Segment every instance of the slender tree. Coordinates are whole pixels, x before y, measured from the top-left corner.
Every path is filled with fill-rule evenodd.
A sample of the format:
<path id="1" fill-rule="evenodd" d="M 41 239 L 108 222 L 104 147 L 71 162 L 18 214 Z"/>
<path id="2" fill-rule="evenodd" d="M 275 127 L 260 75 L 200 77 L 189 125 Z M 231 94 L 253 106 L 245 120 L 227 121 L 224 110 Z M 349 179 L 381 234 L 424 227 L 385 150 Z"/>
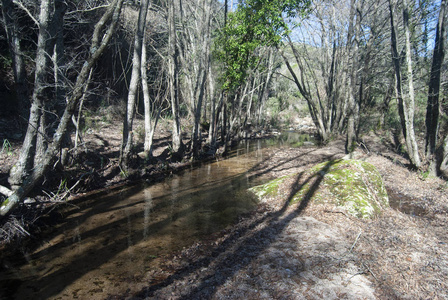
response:
<path id="1" fill-rule="evenodd" d="M 197 78 L 198 78 L 196 93 L 194 93 L 194 97 L 198 99 L 194 102 L 194 122 L 192 138 L 193 149 L 193 155 L 198 158 L 201 145 L 200 127 L 201 117 L 201 111 L 202 109 L 206 91 L 206 86 L 211 60 L 210 54 L 211 38 L 211 8 L 212 0 L 204 0 L 203 2 L 204 11 L 204 15 L 200 24 L 202 34 L 201 41 L 202 46 L 201 49 L 202 54 L 200 59 Z"/>
<path id="2" fill-rule="evenodd" d="M 402 128 L 410 161 L 414 167 L 420 167 L 421 163 L 414 129 L 414 115 L 415 105 L 413 83 L 412 64 L 410 40 L 409 17 L 409 8 L 406 1 L 403 2 L 403 18 L 405 34 L 405 55 L 407 67 L 407 77 L 409 90 L 408 95 L 404 95 L 402 88 L 402 77 L 400 57 L 398 51 L 396 32 L 394 18 L 393 6 L 391 0 L 389 0 L 389 7 L 391 30 L 391 36 L 392 56 L 395 74 L 395 81 L 396 97 L 398 101 L 398 105 Z"/>
<path id="3" fill-rule="evenodd" d="M 127 169 L 128 167 L 130 157 L 133 143 L 133 132 L 132 130 L 135 112 L 136 101 L 138 92 L 138 86 L 139 86 L 142 61 L 143 37 L 145 33 L 146 21 L 147 11 L 148 13 L 149 0 L 143 0 L 140 4 L 139 13 L 135 35 L 131 78 L 129 85 L 129 89 L 126 110 L 126 114 L 123 125 L 123 135 L 120 159 L 121 167 Z"/>
<path id="4" fill-rule="evenodd" d="M 168 12 L 167 16 L 169 41 L 168 42 L 169 51 L 168 58 L 168 71 L 169 93 L 171 104 L 173 124 L 172 135 L 172 149 L 174 158 L 179 159 L 184 151 L 184 146 L 182 140 L 182 136 L 180 120 L 180 103 L 179 66 L 179 57 L 177 43 L 177 34 L 175 18 L 175 1 L 168 1 Z"/>
<path id="5" fill-rule="evenodd" d="M 432 174 L 435 175 L 437 171 L 434 156 L 436 152 L 438 130 L 439 128 L 439 120 L 440 102 L 439 102 L 441 70 L 444 57 L 445 28 L 446 10 L 446 1 L 442 0 L 441 3 L 436 31 L 434 51 L 433 53 L 432 62 L 429 85 L 426 113 L 426 155 L 430 161 L 430 169 Z"/>
<path id="6" fill-rule="evenodd" d="M 34 157 L 34 152 L 36 145 L 36 140 L 38 136 L 38 130 L 43 122 L 41 122 L 41 118 L 44 107 L 44 90 L 47 86 L 46 78 L 49 59 L 47 52 L 48 44 L 50 40 L 50 23 L 52 3 L 50 0 L 44 0 L 40 3 L 39 26 L 39 32 L 38 39 L 35 62 L 36 69 L 35 70 L 34 87 L 31 102 L 31 106 L 28 127 L 18 160 L 11 170 L 8 180 L 13 189 L 19 187 L 22 183 L 28 172 L 33 166 Z M 40 140 L 44 133 L 41 132 Z"/>
<path id="7" fill-rule="evenodd" d="M 144 122 L 145 132 L 144 147 L 145 157 L 148 158 L 152 157 L 153 143 L 153 139 L 155 131 L 160 115 L 162 108 L 162 106 L 158 100 L 161 98 L 161 90 L 160 83 L 157 91 L 157 95 L 153 102 L 151 100 L 148 81 L 147 74 L 147 60 L 146 39 L 146 35 L 144 35 L 143 40 L 141 62 L 141 75 L 142 87 L 144 102 Z"/>

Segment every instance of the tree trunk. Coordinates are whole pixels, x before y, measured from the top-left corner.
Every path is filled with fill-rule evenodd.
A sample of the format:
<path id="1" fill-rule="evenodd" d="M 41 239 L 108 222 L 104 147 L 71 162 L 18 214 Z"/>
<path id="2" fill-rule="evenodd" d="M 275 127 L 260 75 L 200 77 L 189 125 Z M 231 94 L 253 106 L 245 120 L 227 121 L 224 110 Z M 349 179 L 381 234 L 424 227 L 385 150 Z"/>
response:
<path id="1" fill-rule="evenodd" d="M 183 145 L 181 137 L 181 130 L 179 108 L 179 79 L 178 77 L 179 69 L 177 47 L 177 41 L 175 23 L 175 6 L 174 1 L 169 1 L 168 6 L 169 39 L 169 56 L 168 61 L 169 83 L 169 88 L 172 112 L 173 123 L 172 140 L 172 145 L 173 157 L 178 160 L 181 156 L 183 151 Z"/>
<path id="2" fill-rule="evenodd" d="M 448 135 L 446 136 L 445 137 L 443 143 L 443 158 L 439 168 L 439 170 L 444 177 L 447 178 L 448 178 Z"/>
<path id="3" fill-rule="evenodd" d="M 152 156 L 153 144 L 153 139 L 155 131 L 161 111 L 161 107 L 157 108 L 155 102 L 152 106 L 149 93 L 149 89 L 147 79 L 147 71 L 146 62 L 147 60 L 146 47 L 145 43 L 146 39 L 144 35 L 143 39 L 141 63 L 141 72 L 142 88 L 144 100 L 144 121 L 145 133 L 144 148 L 145 156 L 148 158 Z"/>
<path id="4" fill-rule="evenodd" d="M 413 73 L 411 47 L 411 43 L 409 23 L 409 6 L 407 0 L 403 0 L 403 17 L 404 23 L 405 33 L 407 72 L 407 76 L 409 88 L 409 97 L 404 102 L 404 106 L 406 121 L 405 119 L 407 130 L 406 142 L 411 162 L 416 168 L 420 167 L 421 163 L 418 151 L 418 147 L 415 135 L 414 128 L 414 121 L 415 99 L 413 81 Z"/>
<path id="5" fill-rule="evenodd" d="M 127 101 L 126 112 L 123 125 L 123 136 L 121 150 L 120 164 L 122 168 L 127 169 L 129 164 L 133 141 L 133 133 L 132 129 L 135 112 L 136 101 L 141 72 L 143 35 L 145 34 L 146 20 L 147 13 L 149 4 L 149 0 L 142 0 L 140 6 L 138 19 L 134 42 L 133 61 L 131 77 Z"/>
<path id="6" fill-rule="evenodd" d="M 198 83 L 199 87 L 198 101 L 195 103 L 194 112 L 194 127 L 192 136 L 193 152 L 193 157 L 198 158 L 201 145 L 202 141 L 201 140 L 200 131 L 201 111 L 206 88 L 207 77 L 209 69 L 210 61 L 210 34 L 211 30 L 210 28 L 211 12 L 210 14 L 212 1 L 208 0 L 204 0 L 204 12 L 205 14 L 203 18 L 202 27 L 203 36 L 201 54 L 202 56 L 200 62 L 199 74 L 200 74 Z"/>
<path id="7" fill-rule="evenodd" d="M 438 130 L 439 126 L 439 117 L 440 105 L 439 101 L 440 81 L 442 65 L 444 58 L 444 46 L 445 24 L 445 13 L 446 1 L 442 0 L 439 14 L 438 25 L 436 31 L 435 44 L 432 62 L 431 72 L 429 85 L 427 106 L 426 115 L 426 147 L 425 151 L 427 157 L 430 161 L 430 170 L 432 175 L 436 175 L 435 159 L 434 156 L 436 151 Z"/>
<path id="8" fill-rule="evenodd" d="M 210 110 L 209 131 L 207 141 L 210 145 L 212 147 L 216 146 L 215 145 L 216 139 L 216 123 L 215 121 L 217 116 L 216 113 L 217 112 L 216 101 L 213 76 L 211 70 L 211 66 L 209 65 L 208 77 L 209 91 L 211 103 L 210 104 Z"/>
<path id="9" fill-rule="evenodd" d="M 66 77 L 64 69 L 65 64 L 64 45 L 64 31 L 63 29 L 64 17 L 67 7 L 65 1 L 61 0 L 55 0 L 55 8 L 54 15 L 52 21 L 51 28 L 52 32 L 51 33 L 53 40 L 53 46 L 48 50 L 53 51 L 52 61 L 53 65 L 53 70 L 55 90 L 55 100 L 59 105 L 63 105 L 66 97 L 66 86 L 64 80 L 65 76 Z"/>
<path id="10" fill-rule="evenodd" d="M 410 42 L 409 19 L 407 1 L 404 0 L 403 16 L 405 29 L 406 45 L 405 44 L 406 51 L 407 73 L 409 84 L 409 93 L 408 97 L 403 97 L 401 84 L 402 79 L 400 67 L 400 59 L 397 48 L 397 44 L 394 21 L 393 16 L 393 12 L 391 0 L 389 0 L 389 5 L 391 28 L 391 36 L 392 56 L 394 65 L 396 84 L 396 94 L 398 102 L 398 105 L 402 128 L 405 139 L 410 161 L 413 166 L 417 168 L 421 165 L 414 129 L 414 95 L 412 69 L 412 61 L 410 49 Z"/>
<path id="11" fill-rule="evenodd" d="M 351 0 L 350 22 L 347 40 L 348 41 L 347 48 L 347 53 L 352 53 L 349 59 L 348 74 L 349 79 L 348 92 L 349 95 L 348 100 L 347 123 L 347 132 L 345 148 L 346 153 L 351 153 L 356 149 L 357 135 L 357 119 L 359 119 L 359 104 L 361 95 L 356 93 L 359 74 L 359 38 L 361 22 L 361 9 L 359 1 Z M 353 39 L 353 45 L 350 43 Z"/>
<path id="12" fill-rule="evenodd" d="M 89 76 L 91 70 L 99 58 L 106 48 L 117 26 L 122 6 L 123 0 L 115 0 L 109 7 L 106 12 L 95 26 L 88 58 L 77 77 L 76 82 L 67 100 L 67 104 L 58 126 L 52 140 L 47 149 L 41 163 L 33 168 L 24 178 L 21 185 L 13 191 L 15 192 L 5 200 L 0 207 L 0 216 L 4 216 L 10 213 L 24 198 L 43 177 L 50 167 L 57 154 L 71 118 L 76 109 L 79 100 L 84 93 L 84 86 Z M 108 29 L 104 30 L 108 21 L 111 21 Z"/>
<path id="13" fill-rule="evenodd" d="M 20 151 L 19 158 L 15 165 L 11 169 L 8 180 L 11 186 L 14 189 L 21 185 L 24 179 L 30 171 L 33 166 L 34 157 L 34 153 L 36 146 L 36 139 L 40 125 L 43 106 L 43 93 L 46 86 L 46 69 L 48 66 L 48 56 L 46 52 L 47 44 L 50 40 L 49 27 L 51 5 L 50 0 L 42 0 L 40 5 L 39 26 L 39 31 L 37 48 L 36 53 L 36 64 L 33 94 L 27 131 Z"/>

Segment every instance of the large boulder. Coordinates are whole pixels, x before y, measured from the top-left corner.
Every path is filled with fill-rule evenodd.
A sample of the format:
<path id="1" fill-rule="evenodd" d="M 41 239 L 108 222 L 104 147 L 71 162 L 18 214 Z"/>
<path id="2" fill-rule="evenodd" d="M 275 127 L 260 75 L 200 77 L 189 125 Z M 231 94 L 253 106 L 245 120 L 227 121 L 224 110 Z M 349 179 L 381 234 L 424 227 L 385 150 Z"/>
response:
<path id="1" fill-rule="evenodd" d="M 380 214 L 381 210 L 389 206 L 388 196 L 381 176 L 374 166 L 366 162 L 360 160 L 344 159 L 339 159 L 317 164 L 303 174 L 295 174 L 276 179 L 262 185 L 251 188 L 251 191 L 255 193 L 262 201 L 270 198 L 287 197 L 292 203 L 305 200 L 320 204 L 329 204 L 342 208 L 347 212 L 352 215 L 359 218 L 369 218 L 374 216 Z M 292 196 L 291 191 L 296 191 Z"/>

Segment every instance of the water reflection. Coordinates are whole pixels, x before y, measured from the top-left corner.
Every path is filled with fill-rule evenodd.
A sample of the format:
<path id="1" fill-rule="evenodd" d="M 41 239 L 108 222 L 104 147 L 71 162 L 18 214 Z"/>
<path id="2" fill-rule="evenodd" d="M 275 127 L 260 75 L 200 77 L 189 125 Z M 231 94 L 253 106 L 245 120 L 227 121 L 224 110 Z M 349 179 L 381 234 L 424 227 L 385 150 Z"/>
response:
<path id="1" fill-rule="evenodd" d="M 78 206 L 68 206 L 59 213 L 63 216 L 63 221 L 46 233 L 42 241 L 38 241 L 28 252 L 24 251 L 21 258 L 3 262 L 0 277 L 0 299 L 74 299 L 104 299 L 109 295 L 122 294 L 129 290 L 142 290 L 144 282 L 151 281 L 149 270 L 159 267 L 164 255 L 187 246 L 202 237 L 223 229 L 234 221 L 239 214 L 252 210 L 257 204 L 254 198 L 246 192 L 247 188 L 261 182 L 253 182 L 246 173 L 249 169 L 264 158 L 263 149 L 268 145 L 280 143 L 291 145 L 297 141 L 289 135 L 278 138 L 275 142 L 259 140 L 245 142 L 232 152 L 229 159 L 217 161 L 187 170 L 158 184 L 127 187 L 110 194 L 82 201 Z"/>
<path id="2" fill-rule="evenodd" d="M 145 240 L 148 236 L 149 231 L 148 229 L 150 221 L 150 216 L 151 210 L 153 206 L 153 201 L 151 191 L 148 187 L 147 189 L 144 189 L 144 199 L 145 203 L 144 214 L 144 230 L 143 235 Z"/>

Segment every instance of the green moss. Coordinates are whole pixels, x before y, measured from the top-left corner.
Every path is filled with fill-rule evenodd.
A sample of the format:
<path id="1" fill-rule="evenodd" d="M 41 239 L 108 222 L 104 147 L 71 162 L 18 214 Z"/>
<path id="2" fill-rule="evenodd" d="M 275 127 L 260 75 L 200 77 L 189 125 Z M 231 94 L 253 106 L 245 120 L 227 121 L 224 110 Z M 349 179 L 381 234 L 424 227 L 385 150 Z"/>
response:
<path id="1" fill-rule="evenodd" d="M 3 208 L 7 206 L 9 202 L 9 198 L 5 199 L 2 203 L 0 207 Z"/>
<path id="2" fill-rule="evenodd" d="M 285 179 L 291 177 L 289 176 L 285 176 L 269 181 L 268 183 L 250 188 L 249 190 L 253 192 L 259 199 L 264 198 L 268 198 L 277 196 L 278 192 L 279 185 L 281 185 Z"/>
<path id="3" fill-rule="evenodd" d="M 357 160 L 335 160 L 318 164 L 307 171 L 304 177 L 310 179 L 319 176 L 322 178 L 317 189 L 311 193 L 312 180 L 307 181 L 292 198 L 291 202 L 301 202 L 307 195 L 312 195 L 311 200 L 316 203 L 329 204 L 344 208 L 347 212 L 354 216 L 361 218 L 368 218 L 380 214 L 382 209 L 389 205 L 388 197 L 381 176 L 374 166 L 366 162 Z M 282 177 L 264 185 L 252 188 L 260 199 L 267 196 L 273 197 L 277 195 L 279 186 L 286 177 Z"/>

